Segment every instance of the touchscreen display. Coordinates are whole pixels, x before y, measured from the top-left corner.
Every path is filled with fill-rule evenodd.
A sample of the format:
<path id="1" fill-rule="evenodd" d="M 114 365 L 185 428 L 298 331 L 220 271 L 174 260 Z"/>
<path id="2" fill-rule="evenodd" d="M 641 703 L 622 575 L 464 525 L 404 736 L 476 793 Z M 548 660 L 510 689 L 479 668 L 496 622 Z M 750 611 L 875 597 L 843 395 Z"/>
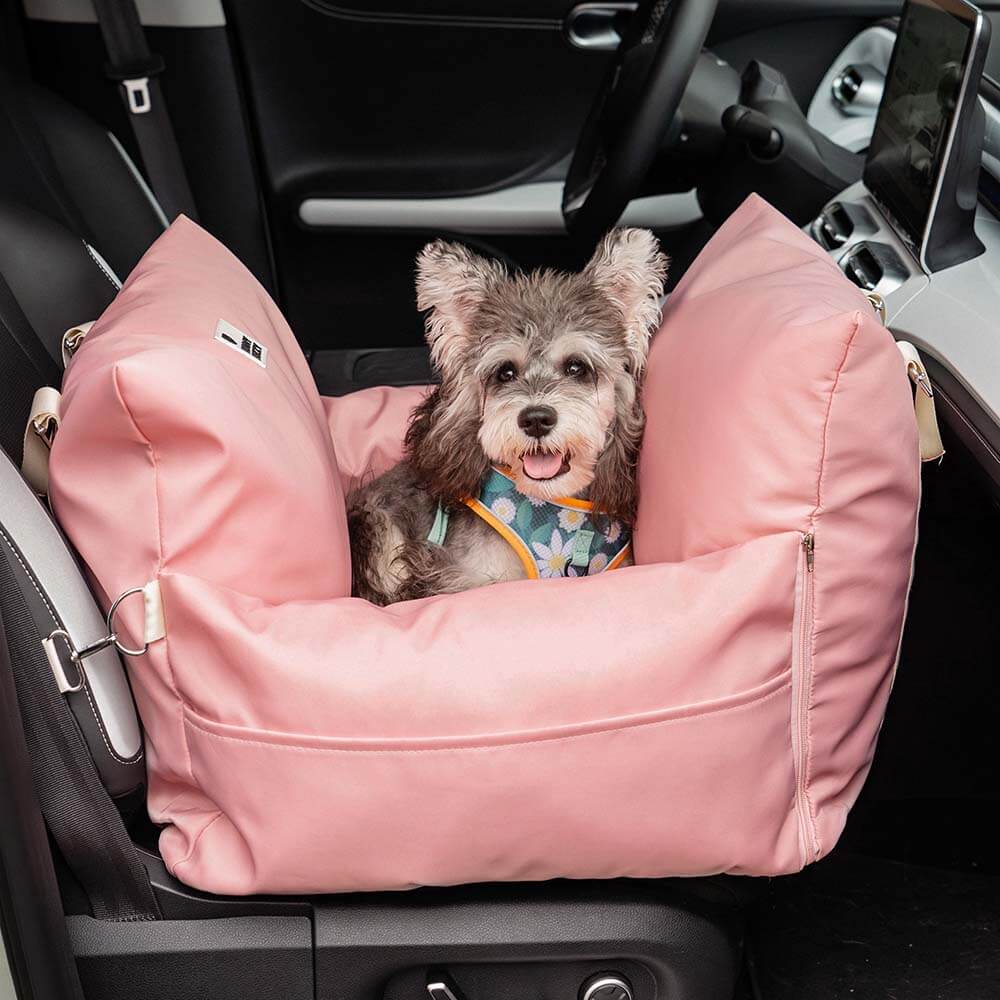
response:
<path id="1" fill-rule="evenodd" d="M 956 0 L 909 0 L 901 21 L 865 169 L 864 180 L 870 191 L 889 211 L 916 247 L 920 244 L 933 201 L 936 185 L 948 152 L 949 140 L 976 28 L 977 11 Z"/>

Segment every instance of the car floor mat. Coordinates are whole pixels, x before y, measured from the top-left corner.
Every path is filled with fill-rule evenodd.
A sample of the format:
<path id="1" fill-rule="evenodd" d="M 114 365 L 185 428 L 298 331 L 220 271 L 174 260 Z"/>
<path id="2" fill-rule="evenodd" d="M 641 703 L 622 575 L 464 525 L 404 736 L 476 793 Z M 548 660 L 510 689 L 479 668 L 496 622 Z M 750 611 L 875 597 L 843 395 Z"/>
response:
<path id="1" fill-rule="evenodd" d="M 756 997 L 760 1000 L 798 1000 L 815 997 L 830 1000 L 937 1000 L 945 995 L 970 1000 L 995 999 L 1000 975 L 1000 876 L 919 866 L 895 861 L 837 853 L 798 874 L 772 880 L 770 893 L 753 922 L 750 955 Z"/>

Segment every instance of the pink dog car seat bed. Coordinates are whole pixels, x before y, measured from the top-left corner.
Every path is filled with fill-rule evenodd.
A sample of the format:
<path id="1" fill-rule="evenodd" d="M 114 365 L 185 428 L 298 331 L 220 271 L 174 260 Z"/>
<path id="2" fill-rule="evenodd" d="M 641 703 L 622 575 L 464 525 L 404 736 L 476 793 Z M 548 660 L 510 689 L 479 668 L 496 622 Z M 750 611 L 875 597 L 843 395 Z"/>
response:
<path id="1" fill-rule="evenodd" d="M 864 297 L 811 241 L 761 200 L 751 197 L 717 234 L 669 300 L 649 361 L 634 568 L 581 579 L 529 580 L 380 609 L 351 597 L 344 492 L 351 479 L 393 464 L 418 389 L 377 389 L 322 400 L 291 331 L 265 292 L 227 250 L 182 217 L 151 248 L 76 354 L 65 377 L 62 424 L 51 455 L 51 500 L 103 595 L 147 584 L 147 610 L 162 610 L 166 628 L 149 631 L 138 596 L 123 601 L 120 620 L 133 640 L 153 640 L 128 666 L 146 736 L 151 814 L 169 870 L 197 889 L 229 894 L 366 890 L 489 880 L 794 872 L 832 849 L 867 773 L 892 680 L 911 572 L 919 489 L 918 442 L 911 393 L 899 352 Z"/>

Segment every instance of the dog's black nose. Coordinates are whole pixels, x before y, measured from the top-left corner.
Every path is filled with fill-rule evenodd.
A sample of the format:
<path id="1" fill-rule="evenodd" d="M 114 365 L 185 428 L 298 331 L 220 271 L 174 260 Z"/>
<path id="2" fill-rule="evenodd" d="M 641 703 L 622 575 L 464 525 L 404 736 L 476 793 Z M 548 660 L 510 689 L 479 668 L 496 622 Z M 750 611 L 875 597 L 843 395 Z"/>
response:
<path id="1" fill-rule="evenodd" d="M 558 415 L 554 408 L 544 405 L 529 406 L 521 411 L 518 417 L 518 426 L 528 435 L 535 438 L 542 438 L 551 432 L 557 423 Z"/>

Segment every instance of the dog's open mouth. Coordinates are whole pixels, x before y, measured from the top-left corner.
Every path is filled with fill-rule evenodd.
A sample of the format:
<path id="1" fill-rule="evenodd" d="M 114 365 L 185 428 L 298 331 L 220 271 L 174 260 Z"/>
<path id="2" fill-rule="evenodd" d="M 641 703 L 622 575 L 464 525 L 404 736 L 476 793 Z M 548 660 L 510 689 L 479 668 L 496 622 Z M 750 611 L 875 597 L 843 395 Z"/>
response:
<path id="1" fill-rule="evenodd" d="M 570 468 L 570 458 L 568 453 L 546 451 L 542 450 L 523 454 L 521 459 L 523 468 L 526 476 L 533 480 L 549 480 L 568 472 Z"/>

